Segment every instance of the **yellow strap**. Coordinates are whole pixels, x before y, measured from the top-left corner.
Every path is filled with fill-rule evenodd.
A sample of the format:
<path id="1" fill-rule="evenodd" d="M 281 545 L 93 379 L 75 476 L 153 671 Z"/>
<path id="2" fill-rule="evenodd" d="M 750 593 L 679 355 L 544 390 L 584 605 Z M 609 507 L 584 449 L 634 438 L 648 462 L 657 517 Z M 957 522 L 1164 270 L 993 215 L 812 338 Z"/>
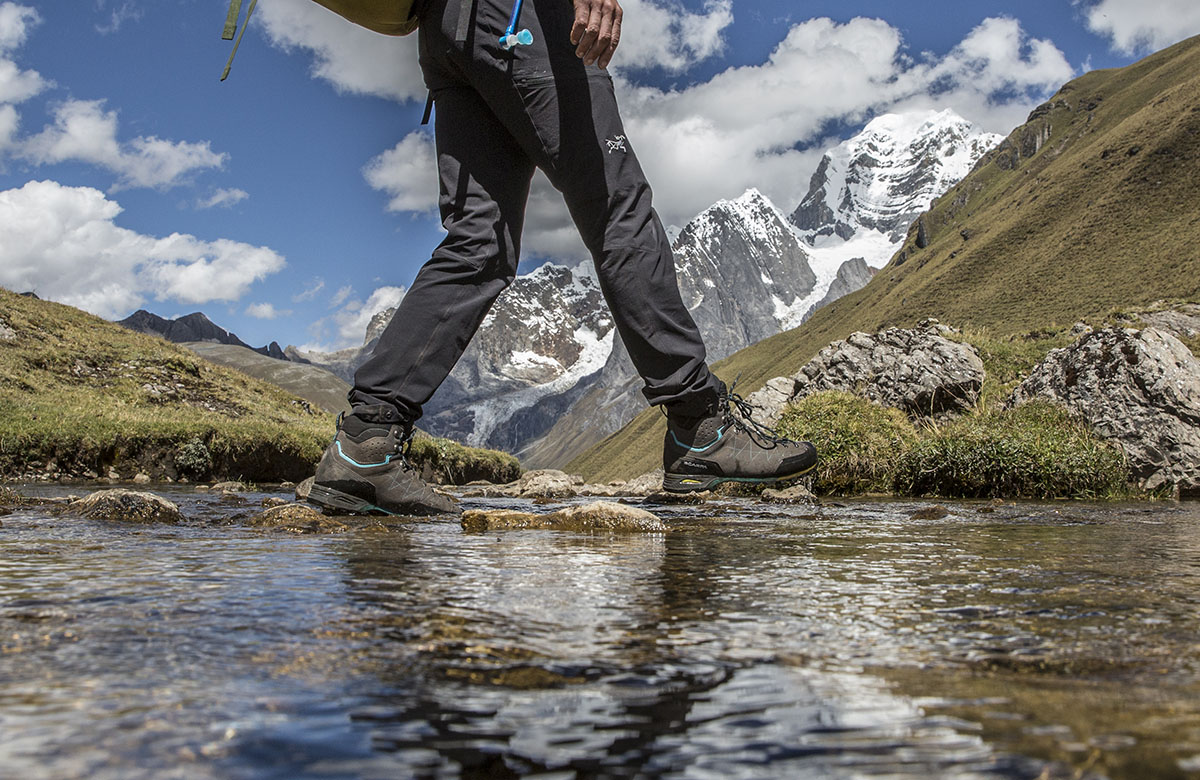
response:
<path id="1" fill-rule="evenodd" d="M 248 27 L 248 23 L 257 3 L 257 0 L 251 0 L 245 19 L 242 24 L 242 29 L 237 35 L 235 42 L 228 61 L 219 80 L 224 81 L 229 75 L 234 57 L 236 55 L 242 39 Z M 233 0 L 234 3 L 240 4 L 240 0 Z"/>
<path id="2" fill-rule="evenodd" d="M 242 0 L 231 0 L 222 36 L 222 40 L 233 40 L 237 27 L 238 19 L 240 12 Z"/>

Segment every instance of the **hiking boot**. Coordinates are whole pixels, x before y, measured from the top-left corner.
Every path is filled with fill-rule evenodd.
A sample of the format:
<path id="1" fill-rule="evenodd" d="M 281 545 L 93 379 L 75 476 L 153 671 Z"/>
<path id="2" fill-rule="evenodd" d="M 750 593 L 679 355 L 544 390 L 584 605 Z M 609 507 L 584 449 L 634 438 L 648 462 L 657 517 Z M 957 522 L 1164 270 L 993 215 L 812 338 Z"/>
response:
<path id="1" fill-rule="evenodd" d="M 461 514 L 457 502 L 432 490 L 416 473 L 405 457 L 413 426 L 399 422 L 393 409 L 384 413 L 373 406 L 339 418 L 338 431 L 333 442 L 325 451 L 318 465 L 308 501 L 328 510 L 342 514 L 431 515 L 443 514 Z M 378 422 L 381 417 L 392 421 Z"/>
<path id="2" fill-rule="evenodd" d="M 664 490 L 677 493 L 706 490 L 724 482 L 771 483 L 800 476 L 812 470 L 818 460 L 815 448 L 810 442 L 797 442 L 779 437 L 751 418 L 753 407 L 723 385 L 706 412 L 693 418 L 669 413 L 664 449 Z"/>

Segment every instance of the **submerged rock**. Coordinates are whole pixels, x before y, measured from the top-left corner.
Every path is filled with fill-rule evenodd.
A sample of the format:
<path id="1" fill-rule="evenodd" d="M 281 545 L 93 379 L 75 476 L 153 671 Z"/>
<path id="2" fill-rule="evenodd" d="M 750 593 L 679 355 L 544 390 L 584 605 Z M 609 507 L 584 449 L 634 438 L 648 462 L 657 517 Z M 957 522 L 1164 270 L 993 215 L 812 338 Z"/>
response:
<path id="1" fill-rule="evenodd" d="M 770 488 L 763 490 L 760 496 L 761 500 L 770 503 L 797 504 L 816 504 L 820 502 L 817 498 L 804 484 L 796 484 L 783 489 L 774 489 Z"/>
<path id="2" fill-rule="evenodd" d="M 246 485 L 239 481 L 227 481 L 214 484 L 210 490 L 226 493 L 239 493 L 246 492 Z"/>
<path id="3" fill-rule="evenodd" d="M 477 532 L 497 530 L 544 529 L 584 532 L 597 531 L 641 532 L 663 532 L 667 528 L 660 518 L 643 509 L 610 502 L 595 502 L 590 504 L 570 507 L 545 515 L 540 515 L 510 510 L 470 510 L 464 513 L 461 523 L 464 530 Z"/>
<path id="4" fill-rule="evenodd" d="M 1010 407 L 1038 398 L 1058 402 L 1088 422 L 1098 436 L 1119 445 L 1128 458 L 1132 474 L 1146 490 L 1164 489 L 1185 494 L 1200 491 L 1200 363 L 1183 343 L 1169 334 L 1151 327 L 1141 331 L 1112 327 L 1086 334 L 1073 345 L 1051 351 L 1005 402 Z"/>
<path id="5" fill-rule="evenodd" d="M 183 522 L 184 518 L 176 505 L 168 500 L 152 493 L 120 489 L 111 489 L 96 492 L 68 504 L 66 511 L 93 519 L 121 522 L 140 523 L 156 523 L 177 524 Z"/>
<path id="6" fill-rule="evenodd" d="M 746 401 L 759 408 L 754 417 L 762 424 L 772 426 L 779 421 L 784 406 L 821 391 L 839 390 L 863 396 L 882 405 L 899 408 L 911 417 L 941 419 L 967 411 L 975 405 L 985 374 L 982 362 L 974 346 L 945 339 L 935 321 L 931 326 L 914 329 L 891 328 L 873 335 L 857 331 L 845 340 L 832 342 L 792 377 L 779 377 L 768 381 L 765 387 L 749 396 Z"/>
<path id="7" fill-rule="evenodd" d="M 294 533 L 307 534 L 318 534 L 339 533 L 347 531 L 349 527 L 346 523 L 324 515 L 310 506 L 292 503 L 272 507 L 248 520 L 247 524 L 254 527 L 276 529 Z"/>

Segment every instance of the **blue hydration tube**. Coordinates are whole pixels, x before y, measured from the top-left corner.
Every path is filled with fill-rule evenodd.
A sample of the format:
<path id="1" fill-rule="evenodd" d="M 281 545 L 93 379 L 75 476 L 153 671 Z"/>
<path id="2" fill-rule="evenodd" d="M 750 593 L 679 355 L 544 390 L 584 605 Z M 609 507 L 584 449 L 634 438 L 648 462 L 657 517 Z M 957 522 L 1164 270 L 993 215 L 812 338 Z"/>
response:
<path id="1" fill-rule="evenodd" d="M 522 0 L 515 0 L 512 14 L 504 35 L 499 38 L 500 45 L 505 51 L 510 50 L 519 45 L 530 45 L 533 41 L 533 34 L 527 29 L 515 31 L 522 5 Z"/>

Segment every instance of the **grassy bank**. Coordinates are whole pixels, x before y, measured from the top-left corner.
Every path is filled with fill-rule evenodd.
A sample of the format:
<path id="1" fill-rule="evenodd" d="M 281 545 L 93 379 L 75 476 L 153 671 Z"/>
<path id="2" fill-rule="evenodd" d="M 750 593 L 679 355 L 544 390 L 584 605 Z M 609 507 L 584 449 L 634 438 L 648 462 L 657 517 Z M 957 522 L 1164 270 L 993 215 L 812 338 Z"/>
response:
<path id="1" fill-rule="evenodd" d="M 133 332 L 73 308 L 0 290 L 0 319 L 12 337 L 0 340 L 0 477 L 76 479 L 116 476 L 127 479 L 141 472 L 153 478 L 202 480 L 226 477 L 258 482 L 297 481 L 309 476 L 334 430 L 334 416 L 275 386 L 203 360 L 190 351 L 157 338 Z M 442 439 L 414 442 L 412 459 L 430 478 L 447 482 L 483 478 L 507 481 L 520 471 L 515 458 L 498 453 L 471 449 Z"/>

